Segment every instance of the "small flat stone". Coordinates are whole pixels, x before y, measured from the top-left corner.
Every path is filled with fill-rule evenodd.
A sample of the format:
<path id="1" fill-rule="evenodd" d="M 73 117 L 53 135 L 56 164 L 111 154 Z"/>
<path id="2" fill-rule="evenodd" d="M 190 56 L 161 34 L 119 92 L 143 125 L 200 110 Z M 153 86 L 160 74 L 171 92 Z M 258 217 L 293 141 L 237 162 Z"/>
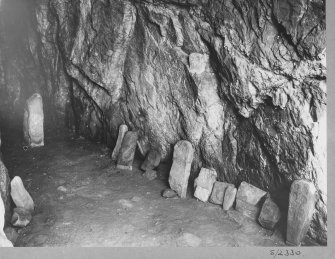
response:
<path id="1" fill-rule="evenodd" d="M 31 212 L 30 211 L 23 208 L 14 208 L 11 222 L 13 226 L 19 227 L 23 227 L 27 226 L 30 222 L 32 218 Z"/>
<path id="2" fill-rule="evenodd" d="M 161 159 L 161 155 L 159 151 L 155 150 L 150 150 L 147 155 L 145 160 L 144 161 L 141 166 L 141 169 L 144 171 L 151 169 L 155 169 L 159 164 Z"/>
<path id="3" fill-rule="evenodd" d="M 178 195 L 174 190 L 170 189 L 165 189 L 162 194 L 163 197 L 166 198 L 173 198 L 178 196 Z"/>
<path id="4" fill-rule="evenodd" d="M 67 192 L 68 191 L 66 187 L 62 186 L 59 186 L 57 189 L 58 191 L 63 192 Z"/>
<path id="5" fill-rule="evenodd" d="M 150 181 L 156 179 L 157 177 L 157 171 L 149 169 L 142 175 L 145 177 Z"/>
<path id="6" fill-rule="evenodd" d="M 224 196 L 226 190 L 228 186 L 233 185 L 228 183 L 216 181 L 214 184 L 212 192 L 210 197 L 209 200 L 211 203 L 221 205 L 223 204 Z"/>
<path id="7" fill-rule="evenodd" d="M 265 229 L 273 230 L 280 219 L 281 215 L 280 209 L 279 208 L 273 200 L 269 197 L 265 200 L 265 201 L 262 207 L 258 221 L 262 227 L 267 228 Z"/>
<path id="8" fill-rule="evenodd" d="M 11 183 L 11 196 L 14 202 L 17 207 L 23 208 L 31 212 L 34 210 L 34 204 L 33 200 L 25 188 L 21 179 L 19 176 L 15 176 L 12 180 Z"/>
<path id="9" fill-rule="evenodd" d="M 194 195 L 196 198 L 204 202 L 207 202 L 212 191 L 215 180 L 216 182 L 217 175 L 216 171 L 210 169 L 202 168 L 200 172 L 198 177 L 196 179 L 194 184 L 196 189 Z"/>
<path id="10" fill-rule="evenodd" d="M 311 182 L 304 180 L 297 180 L 292 183 L 290 191 L 289 202 L 289 206 L 287 222 L 287 234 L 286 243 L 289 245 L 299 246 L 301 242 L 305 236 L 310 226 L 310 224 L 313 214 L 315 206 L 316 198 L 316 190 L 315 186 Z"/>
<path id="11" fill-rule="evenodd" d="M 234 185 L 229 185 L 226 190 L 224 196 L 223 206 L 223 210 L 227 211 L 232 208 L 233 204 L 234 204 L 237 192 L 237 190 Z"/>

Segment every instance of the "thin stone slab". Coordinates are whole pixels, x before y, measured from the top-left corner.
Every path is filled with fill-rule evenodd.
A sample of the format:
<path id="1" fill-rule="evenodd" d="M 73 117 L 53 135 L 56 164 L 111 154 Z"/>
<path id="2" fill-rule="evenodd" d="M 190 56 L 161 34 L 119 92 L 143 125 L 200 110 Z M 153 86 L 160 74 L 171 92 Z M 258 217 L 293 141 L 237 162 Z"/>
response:
<path id="1" fill-rule="evenodd" d="M 11 222 L 13 226 L 18 227 L 23 227 L 27 226 L 30 222 L 32 218 L 31 212 L 23 208 L 14 208 Z"/>
<path id="2" fill-rule="evenodd" d="M 223 206 L 223 210 L 227 211 L 232 208 L 233 204 L 234 204 L 237 192 L 237 190 L 234 185 L 230 184 L 226 189 L 224 195 Z"/>
<path id="3" fill-rule="evenodd" d="M 181 198 L 186 198 L 187 189 L 190 172 L 194 154 L 194 150 L 191 143 L 185 140 L 182 140 L 177 143 L 174 148 L 173 159 L 173 163 L 170 171 L 169 180 L 169 184 L 171 188 L 178 193 Z"/>
<path id="4" fill-rule="evenodd" d="M 223 203 L 225 192 L 228 186 L 233 186 L 234 188 L 234 185 L 224 182 L 215 181 L 212 192 L 210 196 L 209 201 L 214 204 L 222 205 Z"/>
<path id="5" fill-rule="evenodd" d="M 262 207 L 258 221 L 262 227 L 267 228 L 265 229 L 273 230 L 278 222 L 279 222 L 281 215 L 280 209 L 279 208 L 275 202 L 269 197 L 265 200 L 265 201 Z"/>
<path id="6" fill-rule="evenodd" d="M 207 202 L 211 193 L 212 193 L 213 186 L 216 180 L 217 176 L 217 174 L 215 170 L 210 169 L 202 168 L 200 172 L 198 177 L 196 178 L 194 183 L 195 189 L 194 197 L 204 202 Z"/>
<path id="7" fill-rule="evenodd" d="M 301 242 L 305 236 L 310 226 L 310 224 L 313 214 L 315 206 L 316 198 L 316 190 L 315 186 L 311 182 L 304 180 L 295 180 L 291 186 L 289 200 L 289 206 L 287 222 L 287 238 L 286 243 L 289 245 L 299 246 Z"/>
<path id="8" fill-rule="evenodd" d="M 5 218 L 5 207 L 2 199 L 0 195 L 0 247 L 13 247 L 13 245 L 7 238 L 4 232 Z"/>
<path id="9" fill-rule="evenodd" d="M 23 208 L 31 212 L 34 210 L 34 204 L 33 200 L 25 188 L 21 179 L 19 176 L 15 176 L 12 180 L 11 183 L 11 196 L 13 201 L 17 207 Z"/>
<path id="10" fill-rule="evenodd" d="M 264 198 L 267 193 L 267 192 L 264 191 L 248 183 L 244 182 L 243 181 L 238 189 L 238 190 L 236 198 L 252 205 L 258 205 L 260 201 Z"/>
<path id="11" fill-rule="evenodd" d="M 43 103 L 41 95 L 37 93 L 35 93 L 26 101 L 26 105 L 24 113 L 23 129 L 24 133 L 24 137 L 26 141 L 31 147 L 35 147 L 44 146 L 44 122 Z"/>
<path id="12" fill-rule="evenodd" d="M 127 131 L 123 139 L 119 155 L 118 154 L 117 167 L 119 169 L 128 170 L 132 170 L 132 166 L 135 154 L 138 136 L 138 133 L 134 131 Z"/>
<path id="13" fill-rule="evenodd" d="M 159 164 L 161 159 L 161 155 L 159 151 L 155 150 L 150 150 L 147 155 L 145 160 L 144 161 L 141 166 L 141 169 L 144 171 L 151 169 L 155 169 Z"/>
<path id="14" fill-rule="evenodd" d="M 125 135 L 128 130 L 128 129 L 127 125 L 120 125 L 119 130 L 118 136 L 116 144 L 112 153 L 111 159 L 114 161 L 117 161 L 119 153 L 120 153 L 121 146 L 123 139 Z"/>

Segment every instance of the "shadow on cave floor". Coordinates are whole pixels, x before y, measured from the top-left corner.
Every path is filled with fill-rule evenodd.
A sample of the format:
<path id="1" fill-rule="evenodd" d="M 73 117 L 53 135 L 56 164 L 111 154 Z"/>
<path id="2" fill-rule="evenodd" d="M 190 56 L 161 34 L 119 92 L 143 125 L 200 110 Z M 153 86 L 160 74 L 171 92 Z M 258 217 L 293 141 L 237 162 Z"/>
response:
<path id="1" fill-rule="evenodd" d="M 10 172 L 11 178 L 16 175 L 21 176 L 27 189 L 35 200 L 36 208 L 32 221 L 27 227 L 19 230 L 19 237 L 14 246 L 133 246 L 274 246 L 284 246 L 283 238 L 279 231 L 272 232 L 266 230 L 233 210 L 226 213 L 222 211 L 221 207 L 208 203 L 203 203 L 191 197 L 187 199 L 164 199 L 160 193 L 167 187 L 165 174 L 163 169 L 158 170 L 160 175 L 159 179 L 150 181 L 141 176 L 141 170 L 125 171 L 116 170 L 114 165 L 110 162 L 108 149 L 99 144 L 95 144 L 83 139 L 74 139 L 68 134 L 54 134 L 45 141 L 45 147 L 23 151 L 23 142 L 13 133 L 6 133 L 3 143 L 3 147 L 5 162 Z M 134 162 L 137 169 L 140 162 Z"/>

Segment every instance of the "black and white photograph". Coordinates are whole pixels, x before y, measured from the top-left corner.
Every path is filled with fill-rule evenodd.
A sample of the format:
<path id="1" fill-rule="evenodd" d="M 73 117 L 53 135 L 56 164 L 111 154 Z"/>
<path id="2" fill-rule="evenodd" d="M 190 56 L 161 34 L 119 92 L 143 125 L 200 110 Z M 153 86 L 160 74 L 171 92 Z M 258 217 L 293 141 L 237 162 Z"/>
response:
<path id="1" fill-rule="evenodd" d="M 0 248 L 0 259 L 2 251 L 25 247 L 70 248 L 74 247 L 163 248 L 267 248 L 268 258 L 305 257 L 299 249 L 328 247 L 327 209 L 327 33 L 334 25 L 326 23 L 326 0 L 0 0 Z"/>

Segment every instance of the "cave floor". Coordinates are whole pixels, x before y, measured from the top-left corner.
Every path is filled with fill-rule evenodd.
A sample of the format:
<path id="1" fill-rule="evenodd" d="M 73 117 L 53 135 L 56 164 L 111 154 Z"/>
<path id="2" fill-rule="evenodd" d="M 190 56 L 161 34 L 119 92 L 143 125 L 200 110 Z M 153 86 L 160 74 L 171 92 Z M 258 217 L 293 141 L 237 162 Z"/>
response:
<path id="1" fill-rule="evenodd" d="M 6 164 L 10 172 L 11 178 L 17 175 L 21 176 L 26 187 L 35 201 L 36 208 L 31 222 L 26 228 L 18 229 L 19 235 L 15 245 L 20 247 L 41 246 L 55 247 L 60 246 L 90 246 L 123 247 L 170 246 L 174 247 L 181 246 L 285 246 L 282 233 L 278 230 L 274 232 L 266 230 L 234 210 L 224 213 L 220 206 L 201 202 L 191 197 L 184 199 L 165 199 L 160 194 L 167 186 L 166 168 L 160 167 L 158 171 L 159 175 L 158 179 L 151 181 L 142 176 L 138 167 L 141 161 L 135 161 L 135 169 L 131 171 L 116 170 L 109 158 L 109 150 L 101 144 L 95 144 L 81 138 L 76 139 L 59 134 L 55 134 L 46 139 L 45 147 L 30 149 L 24 152 L 22 141 L 17 138 L 13 138 L 3 141 Z"/>

